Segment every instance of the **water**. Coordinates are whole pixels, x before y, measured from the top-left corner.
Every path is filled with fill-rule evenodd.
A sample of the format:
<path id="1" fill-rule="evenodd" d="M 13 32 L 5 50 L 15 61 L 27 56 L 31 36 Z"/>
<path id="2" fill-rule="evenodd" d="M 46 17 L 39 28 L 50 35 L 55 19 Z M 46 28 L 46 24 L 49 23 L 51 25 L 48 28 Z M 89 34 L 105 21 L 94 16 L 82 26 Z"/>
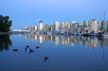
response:
<path id="1" fill-rule="evenodd" d="M 99 70 L 103 71 L 108 70 L 108 39 L 92 38 L 81 37 L 69 36 L 57 36 L 39 35 L 21 34 L 15 34 L 11 35 L 0 35 L 0 71 L 6 71 L 4 70 L 11 71 L 19 71 L 23 70 L 30 71 L 32 70 L 37 71 L 53 71 L 51 70 L 58 71 L 62 71 L 83 70 L 87 71 L 88 70 L 92 70 L 97 71 L 95 70 L 101 71 Z"/>

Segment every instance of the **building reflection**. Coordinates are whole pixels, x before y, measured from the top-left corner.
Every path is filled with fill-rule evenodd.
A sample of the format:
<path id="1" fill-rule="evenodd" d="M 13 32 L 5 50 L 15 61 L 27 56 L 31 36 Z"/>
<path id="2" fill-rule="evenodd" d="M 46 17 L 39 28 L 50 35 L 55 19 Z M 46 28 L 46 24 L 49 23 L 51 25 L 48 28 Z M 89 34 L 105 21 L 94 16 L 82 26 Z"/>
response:
<path id="1" fill-rule="evenodd" d="M 9 35 L 0 35 L 0 51 L 7 50 L 9 50 L 9 46 L 13 45 L 12 44 L 11 40 L 10 39 Z"/>
<path id="2" fill-rule="evenodd" d="M 40 35 L 30 34 L 32 35 L 29 34 L 27 35 L 21 35 L 27 39 L 33 40 L 35 40 L 33 41 L 38 40 L 41 45 L 44 41 L 51 41 L 55 43 L 55 45 L 60 45 L 58 44 L 67 45 L 73 45 L 71 46 L 78 45 L 79 44 L 83 46 L 83 45 L 87 47 L 94 48 L 98 47 L 96 46 L 101 46 L 99 47 L 103 46 L 101 47 L 108 46 L 107 41 L 108 43 L 108 39 L 101 39 L 94 37 L 90 38 L 92 37 L 86 37 L 72 36 L 68 36 L 66 37 L 62 35 Z"/>
<path id="3" fill-rule="evenodd" d="M 95 48 L 97 47 L 97 39 L 91 39 L 90 42 L 90 47 Z"/>
<path id="4" fill-rule="evenodd" d="M 59 36 L 55 36 L 55 43 L 57 46 L 60 42 L 60 40 Z"/>
<path id="5" fill-rule="evenodd" d="M 40 35 L 39 38 L 39 43 L 42 44 L 45 39 L 45 35 L 43 36 L 44 35 Z"/>

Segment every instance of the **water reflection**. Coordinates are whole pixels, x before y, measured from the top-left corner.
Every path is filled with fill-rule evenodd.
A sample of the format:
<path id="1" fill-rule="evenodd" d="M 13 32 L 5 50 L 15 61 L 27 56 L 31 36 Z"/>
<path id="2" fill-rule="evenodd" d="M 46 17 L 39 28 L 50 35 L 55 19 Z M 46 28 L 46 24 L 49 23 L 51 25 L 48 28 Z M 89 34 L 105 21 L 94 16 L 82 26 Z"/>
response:
<path id="1" fill-rule="evenodd" d="M 108 68 L 108 59 L 107 54 L 108 56 L 107 48 L 104 48 L 108 46 L 107 41 L 108 43 L 108 39 L 102 38 L 88 37 L 90 38 L 84 37 L 68 36 L 64 36 L 56 35 L 58 36 L 50 35 L 37 35 L 31 34 L 33 35 L 27 34 L 18 34 L 22 37 L 20 37 L 16 35 L 11 35 L 11 39 L 10 41 L 9 35 L 4 35 L 0 36 L 0 51 L 2 46 L 3 47 L 5 48 L 2 48 L 2 51 L 8 47 L 12 44 L 12 47 L 11 45 L 10 51 L 6 52 L 1 52 L 0 55 L 0 70 L 7 69 L 26 70 L 31 70 L 33 69 L 39 71 L 39 69 L 45 70 L 48 69 L 61 69 L 61 71 L 68 69 L 73 70 L 78 68 L 79 70 L 82 69 L 103 69 Z M 70 48 L 60 48 L 62 47 L 66 47 L 65 46 Z M 23 39 L 23 36 L 26 39 L 26 40 Z M 12 39 L 13 43 L 13 45 L 11 42 Z M 98 48 L 96 49 L 92 49 L 93 48 Z M 6 45 L 8 42 L 8 46 Z M 61 47 L 59 48 L 55 48 L 57 47 Z M 99 48 L 99 47 L 103 47 L 103 48 Z M 51 47 L 51 48 L 48 47 L 52 46 Z M 81 47 L 79 46 L 82 45 Z M 69 47 L 73 47 L 71 48 Z M 89 47 L 90 49 L 88 49 Z M 7 40 L 9 41 L 6 41 Z M 33 41 L 35 42 L 32 42 Z"/>
<path id="2" fill-rule="evenodd" d="M 108 46 L 107 41 L 108 43 L 108 38 L 103 38 L 89 37 L 85 37 L 71 36 L 66 37 L 62 35 L 55 35 L 57 36 L 51 35 L 40 35 L 30 34 L 32 35 L 28 34 L 29 35 L 25 34 L 20 35 L 26 38 L 26 39 L 33 40 L 33 41 L 38 40 L 41 45 L 44 41 L 52 41 L 56 44 L 55 45 L 63 44 L 61 45 L 72 45 L 73 46 L 78 44 L 83 45 L 87 47 L 96 48 L 97 46 L 101 47 L 105 47 Z"/>
<path id="3" fill-rule="evenodd" d="M 0 35 L 0 51 L 7 50 L 9 50 L 9 46 L 13 45 L 12 44 L 11 40 L 10 39 L 9 35 Z"/>

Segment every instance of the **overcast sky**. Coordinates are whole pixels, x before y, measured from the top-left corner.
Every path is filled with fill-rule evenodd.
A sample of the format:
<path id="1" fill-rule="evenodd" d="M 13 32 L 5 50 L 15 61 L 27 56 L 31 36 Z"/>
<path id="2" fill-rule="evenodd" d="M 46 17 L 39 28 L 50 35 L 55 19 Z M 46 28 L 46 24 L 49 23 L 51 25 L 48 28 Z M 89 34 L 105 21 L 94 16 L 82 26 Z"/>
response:
<path id="1" fill-rule="evenodd" d="M 37 25 L 39 20 L 43 20 L 44 22 L 44 23 L 48 24 L 52 24 L 55 20 L 57 20 L 61 22 L 63 21 L 67 21 L 71 22 L 72 21 L 76 21 L 80 22 L 81 21 L 94 19 L 101 20 L 103 19 L 104 11 L 106 12 L 106 20 L 108 20 L 108 0 L 0 0 L 0 14 L 2 15 L 6 15 L 10 16 L 11 20 L 12 18 L 13 24 L 12 28 L 23 28 L 24 26 L 28 26 L 32 24 L 36 24 Z"/>

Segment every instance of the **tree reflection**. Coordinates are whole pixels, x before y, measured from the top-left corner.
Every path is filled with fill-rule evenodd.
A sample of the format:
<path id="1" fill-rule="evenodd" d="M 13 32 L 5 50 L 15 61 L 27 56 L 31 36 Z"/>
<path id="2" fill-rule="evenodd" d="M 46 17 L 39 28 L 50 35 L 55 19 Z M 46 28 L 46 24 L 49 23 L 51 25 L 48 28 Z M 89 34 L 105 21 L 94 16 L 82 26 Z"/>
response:
<path id="1" fill-rule="evenodd" d="M 9 50 L 9 46 L 13 45 L 12 44 L 11 41 L 9 37 L 9 35 L 0 35 L 0 51 L 7 50 Z"/>

